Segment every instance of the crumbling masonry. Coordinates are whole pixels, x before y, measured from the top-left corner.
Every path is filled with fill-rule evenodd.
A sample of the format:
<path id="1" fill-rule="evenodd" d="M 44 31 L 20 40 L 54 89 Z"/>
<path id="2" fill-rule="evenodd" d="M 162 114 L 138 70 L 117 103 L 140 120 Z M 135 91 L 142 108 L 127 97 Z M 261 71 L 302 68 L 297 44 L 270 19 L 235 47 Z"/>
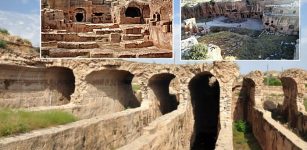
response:
<path id="1" fill-rule="evenodd" d="M 35 131 L 15 136 L 0 139 L 0 149 L 107 149 L 189 149 L 203 146 L 218 149 L 232 149 L 232 121 L 242 117 L 252 124 L 253 133 L 263 149 L 307 149 L 307 144 L 294 133 L 271 118 L 270 112 L 263 109 L 262 102 L 262 92 L 263 76 L 261 72 L 256 71 L 244 77 L 243 83 L 236 87 L 234 84 L 239 75 L 238 68 L 234 63 L 226 62 L 215 62 L 211 64 L 187 65 L 168 65 L 146 64 L 115 60 L 56 60 L 52 61 L 42 60 L 35 61 L 3 54 L 0 60 L 0 90 L 1 96 L 0 107 L 26 108 L 31 111 L 41 111 L 58 109 L 70 112 L 79 117 L 79 121 L 65 125 Z M 282 76 L 284 90 L 286 95 L 283 112 L 288 115 L 289 122 L 301 132 L 306 133 L 306 112 L 302 106 L 301 94 L 305 87 L 301 84 L 306 81 L 306 72 L 302 70 L 288 70 Z M 241 88 L 243 97 L 239 99 L 233 99 L 233 91 L 237 88 Z M 137 83 L 140 87 L 139 95 L 134 92 L 131 83 Z"/>
<path id="2" fill-rule="evenodd" d="M 241 19 L 250 18 L 261 19 L 263 23 L 264 28 L 269 31 L 283 33 L 289 35 L 299 35 L 299 0 L 246 0 L 234 0 L 232 1 L 218 0 L 214 3 L 210 2 L 199 3 L 191 6 L 183 6 L 181 11 L 182 19 L 197 18 L 197 19 L 206 18 L 212 18 L 220 16 L 224 16 L 234 21 L 243 20 Z M 185 2 L 189 2 L 188 0 Z"/>
<path id="3" fill-rule="evenodd" d="M 137 57 L 148 58 L 168 58 L 172 57 L 172 23 L 173 19 L 172 4 L 172 0 L 105 0 L 101 1 L 97 0 L 42 0 L 42 10 L 41 14 L 42 20 L 42 55 L 45 57 L 79 57 L 102 58 L 133 58 Z"/>

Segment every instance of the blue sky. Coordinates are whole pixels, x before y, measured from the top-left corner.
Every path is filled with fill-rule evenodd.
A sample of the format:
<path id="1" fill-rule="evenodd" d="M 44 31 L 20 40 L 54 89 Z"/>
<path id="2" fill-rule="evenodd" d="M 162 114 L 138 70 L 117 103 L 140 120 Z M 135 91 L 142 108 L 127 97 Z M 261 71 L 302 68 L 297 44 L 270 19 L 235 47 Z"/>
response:
<path id="1" fill-rule="evenodd" d="M 4 11 L 15 12 L 27 14 L 32 14 L 34 13 L 39 14 L 40 10 L 40 0 L 1 0 L 0 3 L 0 10 Z"/>
<path id="2" fill-rule="evenodd" d="M 39 0 L 0 0 L 0 27 L 8 29 L 13 35 L 18 35 L 24 38 L 30 39 L 35 46 L 39 46 L 40 32 L 40 16 L 39 18 L 40 5 Z M 265 71 L 269 65 L 269 70 L 279 70 L 291 68 L 302 68 L 307 70 L 307 17 L 301 17 L 301 61 L 239 61 L 238 63 L 240 67 L 242 73 L 246 74 L 247 73 L 254 70 L 258 70 Z M 174 40 L 175 62 L 178 64 L 182 64 L 186 63 L 193 64 L 196 62 L 190 61 L 180 61 L 180 28 L 180 0 L 174 0 Z M 174 63 L 174 59 L 133 59 L 133 61 L 163 63 Z M 301 0 L 301 14 L 307 14 L 307 0 Z M 205 61 L 201 62 L 196 63 L 204 63 Z"/>

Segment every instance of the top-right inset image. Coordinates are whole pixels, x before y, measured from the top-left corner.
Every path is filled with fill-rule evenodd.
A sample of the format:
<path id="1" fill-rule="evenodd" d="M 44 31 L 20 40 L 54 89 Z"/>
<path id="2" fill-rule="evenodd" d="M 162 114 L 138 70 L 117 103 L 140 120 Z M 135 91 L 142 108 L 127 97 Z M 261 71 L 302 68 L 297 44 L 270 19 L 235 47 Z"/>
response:
<path id="1" fill-rule="evenodd" d="M 270 60 L 299 60 L 300 15 L 300 0 L 181 0 L 181 7 L 182 30 L 181 35 L 181 59 L 184 60 Z"/>

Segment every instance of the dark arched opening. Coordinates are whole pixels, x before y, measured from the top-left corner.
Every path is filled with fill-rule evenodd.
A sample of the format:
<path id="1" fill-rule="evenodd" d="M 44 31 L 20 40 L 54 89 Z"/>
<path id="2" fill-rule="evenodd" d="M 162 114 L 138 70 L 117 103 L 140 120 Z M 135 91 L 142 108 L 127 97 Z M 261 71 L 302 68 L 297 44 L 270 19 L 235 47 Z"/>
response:
<path id="1" fill-rule="evenodd" d="M 52 67 L 47 69 L 47 79 L 49 84 L 49 88 L 52 90 L 56 90 L 63 95 L 65 99 L 70 100 L 71 98 L 70 96 L 74 93 L 75 87 L 75 78 L 72 70 L 68 68 L 60 67 Z M 58 98 L 61 99 L 63 98 Z"/>
<path id="2" fill-rule="evenodd" d="M 191 96 L 194 118 L 194 129 L 191 141 L 191 149 L 195 150 L 199 149 L 206 150 L 206 149 L 210 150 L 215 148 L 215 144 L 218 136 L 219 130 L 219 109 L 220 89 L 219 84 L 215 77 L 209 73 L 204 72 L 196 75 L 189 83 L 189 88 Z"/>
<path id="3" fill-rule="evenodd" d="M 137 17 L 141 17 L 141 10 L 139 8 L 135 7 L 128 7 L 125 12 L 125 16 L 128 17 L 133 17 L 131 18 Z"/>
<path id="4" fill-rule="evenodd" d="M 176 95 L 170 94 L 169 89 L 170 84 L 171 82 L 175 77 L 175 75 L 167 73 L 161 73 L 163 74 L 158 74 L 151 77 L 149 81 L 149 86 L 153 91 L 155 95 L 155 97 L 158 103 L 160 111 L 163 114 L 165 114 L 173 111 L 176 110 L 179 103 L 177 100 Z"/>
<path id="5" fill-rule="evenodd" d="M 84 18 L 84 14 L 82 13 L 76 13 L 76 17 L 75 15 L 76 19 L 77 22 L 82 22 Z"/>
<path id="6" fill-rule="evenodd" d="M 92 85 L 88 90 L 89 95 L 88 95 L 87 99 L 91 99 L 113 107 L 115 108 L 107 108 L 111 111 L 119 111 L 125 109 L 131 108 L 135 108 L 140 106 L 140 103 L 134 93 L 132 86 L 132 80 L 135 76 L 128 71 L 123 70 L 119 70 L 105 69 L 107 70 L 95 71 L 91 73 L 86 77 L 86 81 Z"/>

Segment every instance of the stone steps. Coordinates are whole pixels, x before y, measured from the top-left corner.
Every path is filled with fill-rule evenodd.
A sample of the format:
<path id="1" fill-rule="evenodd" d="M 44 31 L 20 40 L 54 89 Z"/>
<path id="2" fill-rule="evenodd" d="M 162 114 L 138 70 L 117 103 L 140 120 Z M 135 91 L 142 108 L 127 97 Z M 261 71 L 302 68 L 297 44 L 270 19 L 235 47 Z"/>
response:
<path id="1" fill-rule="evenodd" d="M 49 41 L 47 42 L 41 42 L 41 46 L 44 47 L 56 47 L 57 45 L 57 41 Z"/>
<path id="2" fill-rule="evenodd" d="M 101 29 L 93 29 L 93 32 L 98 35 L 102 35 L 114 33 L 122 33 L 122 30 L 119 28 L 114 28 L 112 29 L 108 28 L 105 28 Z"/>
<path id="3" fill-rule="evenodd" d="M 153 42 L 151 41 L 135 40 L 131 41 L 124 41 L 120 43 L 120 46 L 123 48 L 142 48 L 149 47 L 153 46 Z"/>
<path id="4" fill-rule="evenodd" d="M 80 40 L 82 42 L 97 41 L 108 41 L 109 35 L 105 34 L 106 35 L 97 35 L 93 33 L 81 33 L 83 34 L 79 34 Z"/>
<path id="5" fill-rule="evenodd" d="M 141 34 L 122 34 L 122 40 L 133 40 L 142 39 L 145 37 Z"/>
<path id="6" fill-rule="evenodd" d="M 99 44 L 98 46 L 97 42 L 58 42 L 57 48 L 58 46 L 58 48 L 71 49 L 86 49 L 99 48 Z"/>
<path id="7" fill-rule="evenodd" d="M 141 34 L 142 32 L 143 27 L 127 27 L 129 28 L 124 28 L 123 31 L 124 34 Z"/>
<path id="8" fill-rule="evenodd" d="M 88 58 L 90 55 L 90 51 L 93 49 L 63 49 L 59 48 L 57 49 L 50 49 L 48 52 L 48 56 L 51 57 L 65 58 L 66 57 L 79 57 Z"/>
<path id="9" fill-rule="evenodd" d="M 119 28 L 119 25 L 117 24 L 111 23 L 107 23 L 105 24 L 86 24 L 86 31 L 91 32 L 95 29 L 100 29 L 107 28 L 111 29 L 115 28 Z"/>

